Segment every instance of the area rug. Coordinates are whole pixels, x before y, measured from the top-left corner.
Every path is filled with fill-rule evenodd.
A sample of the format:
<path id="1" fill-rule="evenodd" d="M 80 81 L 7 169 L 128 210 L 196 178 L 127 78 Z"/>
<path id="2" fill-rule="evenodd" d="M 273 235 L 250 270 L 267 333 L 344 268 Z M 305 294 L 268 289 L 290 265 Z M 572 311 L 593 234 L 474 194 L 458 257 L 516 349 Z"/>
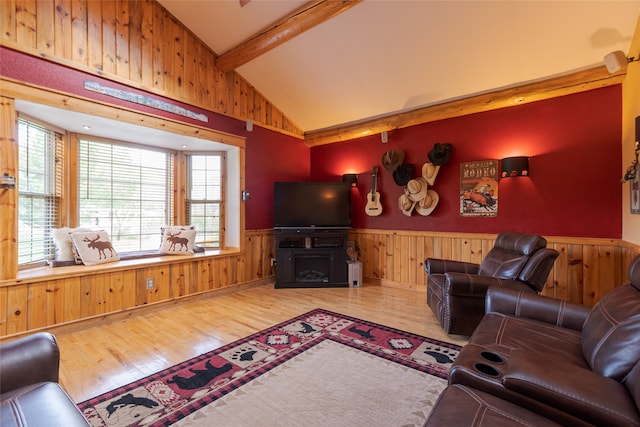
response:
<path id="1" fill-rule="evenodd" d="M 328 426 L 414 426 L 423 424 L 438 396 L 445 387 L 450 366 L 460 350 L 459 346 L 321 309 L 317 309 L 81 403 L 79 407 L 93 426 Z"/>

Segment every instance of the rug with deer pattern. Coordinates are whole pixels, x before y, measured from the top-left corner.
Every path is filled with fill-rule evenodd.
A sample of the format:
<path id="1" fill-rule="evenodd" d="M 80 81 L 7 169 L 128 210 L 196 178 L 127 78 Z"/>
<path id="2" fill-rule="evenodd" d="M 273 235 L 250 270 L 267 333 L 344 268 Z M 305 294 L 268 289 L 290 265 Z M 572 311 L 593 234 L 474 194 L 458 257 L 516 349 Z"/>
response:
<path id="1" fill-rule="evenodd" d="M 309 312 L 149 376 L 133 383 L 128 384 L 79 404 L 80 409 L 93 426 L 167 426 L 173 424 L 296 357 L 326 341 L 337 343 L 395 364 L 441 379 L 446 380 L 451 365 L 460 350 L 459 346 L 321 309 L 316 309 Z"/>

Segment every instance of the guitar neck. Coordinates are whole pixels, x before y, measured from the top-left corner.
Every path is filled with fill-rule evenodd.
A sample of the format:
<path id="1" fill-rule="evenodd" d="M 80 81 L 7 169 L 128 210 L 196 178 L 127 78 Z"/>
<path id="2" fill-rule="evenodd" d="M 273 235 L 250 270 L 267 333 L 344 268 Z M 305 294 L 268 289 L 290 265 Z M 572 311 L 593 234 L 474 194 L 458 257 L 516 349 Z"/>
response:
<path id="1" fill-rule="evenodd" d="M 377 167 L 374 167 L 372 171 L 372 186 L 371 184 L 372 191 L 371 189 L 372 194 L 375 194 L 376 190 L 377 178 L 377 171 L 378 173 Z"/>

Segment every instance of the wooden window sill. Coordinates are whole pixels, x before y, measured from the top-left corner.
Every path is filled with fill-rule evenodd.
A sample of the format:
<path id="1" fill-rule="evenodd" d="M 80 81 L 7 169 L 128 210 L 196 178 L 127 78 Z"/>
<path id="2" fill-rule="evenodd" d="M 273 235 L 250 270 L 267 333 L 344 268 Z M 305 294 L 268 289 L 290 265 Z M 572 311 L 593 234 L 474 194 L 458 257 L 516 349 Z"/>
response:
<path id="1" fill-rule="evenodd" d="M 239 248 L 229 248 L 222 250 L 207 250 L 201 253 L 196 253 L 192 255 L 161 255 L 143 258 L 122 260 L 108 263 L 90 266 L 83 265 L 63 266 L 58 267 L 46 266 L 23 270 L 19 271 L 15 279 L 0 280 L 0 287 L 11 286 L 21 284 L 31 283 L 96 274 L 141 268 L 163 264 L 174 264 L 201 260 L 218 257 L 236 255 L 241 252 Z"/>

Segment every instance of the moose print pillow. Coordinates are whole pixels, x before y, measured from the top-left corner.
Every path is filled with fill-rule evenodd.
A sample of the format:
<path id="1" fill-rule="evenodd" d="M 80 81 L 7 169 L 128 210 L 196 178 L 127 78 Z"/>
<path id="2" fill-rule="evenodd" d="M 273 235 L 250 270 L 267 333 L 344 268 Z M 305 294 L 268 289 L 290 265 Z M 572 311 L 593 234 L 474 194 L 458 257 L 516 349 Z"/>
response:
<path id="1" fill-rule="evenodd" d="M 70 237 L 75 249 L 83 264 L 88 265 L 95 265 L 110 262 L 118 261 L 120 258 L 118 253 L 113 247 L 107 232 L 103 230 L 98 231 L 78 232 L 71 233 Z"/>
<path id="2" fill-rule="evenodd" d="M 55 261 L 75 261 L 74 254 L 73 244 L 70 238 L 70 234 L 74 232 L 87 231 L 92 231 L 88 228 L 71 228 L 65 227 L 52 230 L 52 235 L 55 246 Z"/>
<path id="3" fill-rule="evenodd" d="M 171 254 L 175 255 L 184 254 L 194 254 L 194 245 L 196 234 L 195 228 L 191 226 L 171 226 L 169 227 L 164 227 L 162 231 L 162 239 L 159 251 L 162 254 Z"/>

